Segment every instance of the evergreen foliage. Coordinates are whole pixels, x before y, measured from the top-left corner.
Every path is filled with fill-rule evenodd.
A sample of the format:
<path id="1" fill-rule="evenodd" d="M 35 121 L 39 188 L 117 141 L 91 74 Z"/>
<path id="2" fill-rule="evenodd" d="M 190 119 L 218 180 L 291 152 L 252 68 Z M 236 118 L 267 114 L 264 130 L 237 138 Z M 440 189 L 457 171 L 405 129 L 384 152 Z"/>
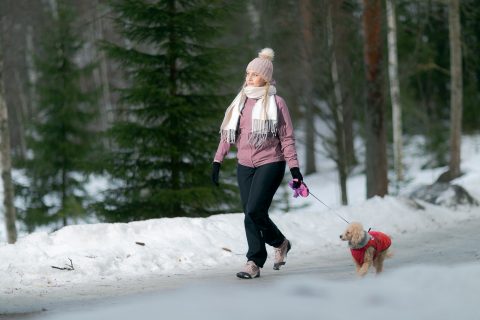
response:
<path id="1" fill-rule="evenodd" d="M 447 164 L 448 152 L 450 105 L 450 77 L 449 73 L 450 67 L 450 56 L 448 36 L 448 9 L 446 3 L 442 2 L 402 1 L 397 2 L 399 67 L 401 87 L 401 95 L 404 117 L 404 128 L 407 134 L 420 134 L 425 136 L 425 153 L 430 158 L 424 165 L 428 167 L 442 166 Z"/>
<path id="2" fill-rule="evenodd" d="M 478 1 L 472 0 L 464 0 L 460 2 L 461 8 L 462 37 L 464 61 L 463 67 L 464 81 L 464 103 L 463 126 L 465 133 L 471 133 L 480 130 L 480 57 L 480 7 Z"/>
<path id="3" fill-rule="evenodd" d="M 85 178 L 91 171 L 94 155 L 98 152 L 97 138 L 89 126 L 96 117 L 98 92 L 87 92 L 81 88 L 81 80 L 90 75 L 94 67 L 92 63 L 82 66 L 77 63 L 78 54 L 84 44 L 74 29 L 74 15 L 64 1 L 58 1 L 58 7 L 51 24 L 44 32 L 44 36 L 41 42 L 41 54 L 36 59 L 35 63 L 39 77 L 35 87 L 38 98 L 39 109 L 36 116 L 32 121 L 27 140 L 29 155 L 23 164 L 28 183 L 17 185 L 17 189 L 25 204 L 25 208 L 20 208 L 20 216 L 29 231 L 33 231 L 36 226 L 46 224 L 57 224 L 60 220 L 63 225 L 86 215 L 85 204 L 87 197 L 84 187 Z"/>
<path id="4" fill-rule="evenodd" d="M 161 0 L 157 1 L 135 0 L 111 1 L 117 29 L 129 44 L 128 48 L 112 44 L 105 44 L 106 51 L 122 65 L 130 81 L 129 87 L 119 89 L 121 96 L 121 107 L 115 123 L 109 133 L 113 143 L 112 153 L 107 161 L 109 174 L 114 182 L 112 188 L 106 193 L 104 201 L 98 204 L 99 214 L 108 221 L 128 221 L 162 217 L 185 216 L 202 216 L 232 210 L 232 203 L 239 203 L 232 183 L 223 183 L 221 188 L 214 188 L 210 179 L 211 166 L 219 139 L 219 127 L 229 98 L 222 94 L 222 74 L 227 50 L 215 47 L 215 41 L 219 35 L 219 23 L 227 10 L 223 1 Z M 229 171 L 224 164 L 220 173 L 224 178 Z"/>
<path id="5" fill-rule="evenodd" d="M 431 167 L 447 165 L 449 141 L 450 103 L 450 53 L 449 44 L 448 7 L 446 2 L 438 1 L 421 1 L 401 0 L 396 2 L 399 32 L 398 37 L 399 63 L 400 67 L 402 103 L 404 107 L 405 133 L 409 135 L 423 135 L 426 139 L 426 154 L 430 155 L 430 159 L 424 166 Z M 461 11 L 463 63 L 464 105 L 463 127 L 465 132 L 478 130 L 480 123 L 480 117 L 479 72 L 480 60 L 477 53 L 480 48 L 480 10 L 476 1 L 472 0 L 461 1 Z"/>

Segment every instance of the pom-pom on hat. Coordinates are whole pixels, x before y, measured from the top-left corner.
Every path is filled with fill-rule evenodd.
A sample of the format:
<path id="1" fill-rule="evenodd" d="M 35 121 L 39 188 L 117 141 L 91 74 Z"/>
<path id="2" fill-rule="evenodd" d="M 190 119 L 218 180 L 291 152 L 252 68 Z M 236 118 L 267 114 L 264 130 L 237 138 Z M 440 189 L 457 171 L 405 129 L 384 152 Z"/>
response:
<path id="1" fill-rule="evenodd" d="M 264 48 L 259 52 L 259 56 L 251 61 L 247 66 L 246 70 L 255 72 L 263 77 L 266 82 L 272 82 L 273 66 L 272 62 L 274 57 L 274 51 L 270 48 Z"/>

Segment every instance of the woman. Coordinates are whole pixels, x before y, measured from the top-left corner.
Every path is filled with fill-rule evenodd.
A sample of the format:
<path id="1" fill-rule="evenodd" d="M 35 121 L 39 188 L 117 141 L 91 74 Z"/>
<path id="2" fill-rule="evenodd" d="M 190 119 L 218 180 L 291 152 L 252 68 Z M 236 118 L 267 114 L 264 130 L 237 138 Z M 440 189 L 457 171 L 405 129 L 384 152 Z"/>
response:
<path id="1" fill-rule="evenodd" d="M 274 269 L 279 270 L 280 266 L 284 265 L 287 254 L 291 247 L 291 243 L 281 232 L 269 217 L 268 213 L 273 197 L 283 178 L 287 163 L 295 182 L 295 187 L 299 187 L 303 178 L 300 172 L 298 163 L 292 124 L 287 107 L 283 99 L 276 95 L 276 89 L 272 82 L 274 51 L 269 48 L 265 48 L 247 66 L 245 83 L 242 89 L 227 109 L 221 127 L 221 140 L 214 159 L 212 173 L 212 180 L 218 186 L 220 165 L 229 151 L 231 144 L 236 144 L 238 161 L 237 172 L 237 177 L 243 209 L 245 214 L 244 223 L 248 246 L 247 262 L 243 270 L 237 273 L 237 277 L 245 279 L 252 279 L 260 276 L 260 270 L 264 265 L 267 258 L 266 244 L 275 247 L 275 254 Z"/>

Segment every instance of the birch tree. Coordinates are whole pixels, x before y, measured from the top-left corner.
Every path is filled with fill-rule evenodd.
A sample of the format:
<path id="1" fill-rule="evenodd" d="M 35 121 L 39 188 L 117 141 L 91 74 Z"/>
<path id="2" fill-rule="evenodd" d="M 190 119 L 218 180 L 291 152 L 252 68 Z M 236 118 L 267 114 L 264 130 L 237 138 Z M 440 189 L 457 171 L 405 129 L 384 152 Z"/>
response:
<path id="1" fill-rule="evenodd" d="M 10 139 L 8 121 L 8 112 L 6 103 L 4 98 L 3 65 L 2 47 L 0 44 L 0 146 L 1 168 L 1 177 L 3 182 L 4 194 L 4 210 L 8 244 L 9 243 L 15 243 L 17 238 L 17 232 L 15 223 L 16 221 L 16 214 L 14 204 L 14 192 L 11 171 L 11 160 Z"/>
<path id="2" fill-rule="evenodd" d="M 402 114 L 400 100 L 400 90 L 398 74 L 397 36 L 395 5 L 395 0 L 386 0 L 386 5 L 388 29 L 387 38 L 388 36 L 388 66 L 390 86 L 390 91 L 392 107 L 393 140 L 394 146 L 394 164 L 397 182 L 403 181 L 402 151 L 403 147 L 402 134 Z"/>

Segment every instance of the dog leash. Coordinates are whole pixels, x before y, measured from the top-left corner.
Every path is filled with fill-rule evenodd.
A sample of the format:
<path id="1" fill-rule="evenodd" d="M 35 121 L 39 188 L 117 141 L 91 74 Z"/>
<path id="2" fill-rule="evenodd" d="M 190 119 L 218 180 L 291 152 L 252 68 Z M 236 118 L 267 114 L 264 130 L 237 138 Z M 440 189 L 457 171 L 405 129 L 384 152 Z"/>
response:
<path id="1" fill-rule="evenodd" d="M 332 212 L 348 224 L 350 223 L 344 218 L 327 205 L 321 200 L 317 197 L 311 192 L 303 181 L 300 182 L 300 186 L 297 188 L 294 187 L 294 182 L 298 182 L 300 180 L 296 179 L 293 179 L 293 180 L 289 182 L 289 186 L 294 190 L 294 195 L 293 195 L 295 198 L 299 196 L 306 197 L 308 197 L 308 195 L 312 195 L 315 199 L 321 203 L 326 207 Z"/>
<path id="2" fill-rule="evenodd" d="M 309 194 L 312 195 L 312 196 L 326 207 L 332 211 L 330 212 L 332 212 L 348 224 L 350 223 L 347 220 L 337 213 L 331 208 L 322 201 L 311 192 L 309 190 Z"/>
<path id="3" fill-rule="evenodd" d="M 348 224 L 350 223 L 344 218 L 340 215 L 336 213 L 334 209 L 331 208 L 318 198 L 312 193 L 309 190 L 309 194 L 313 196 L 314 198 L 320 202 L 329 209 L 340 218 Z M 370 226 L 367 232 L 370 232 L 372 230 L 372 226 L 371 228 Z"/>

